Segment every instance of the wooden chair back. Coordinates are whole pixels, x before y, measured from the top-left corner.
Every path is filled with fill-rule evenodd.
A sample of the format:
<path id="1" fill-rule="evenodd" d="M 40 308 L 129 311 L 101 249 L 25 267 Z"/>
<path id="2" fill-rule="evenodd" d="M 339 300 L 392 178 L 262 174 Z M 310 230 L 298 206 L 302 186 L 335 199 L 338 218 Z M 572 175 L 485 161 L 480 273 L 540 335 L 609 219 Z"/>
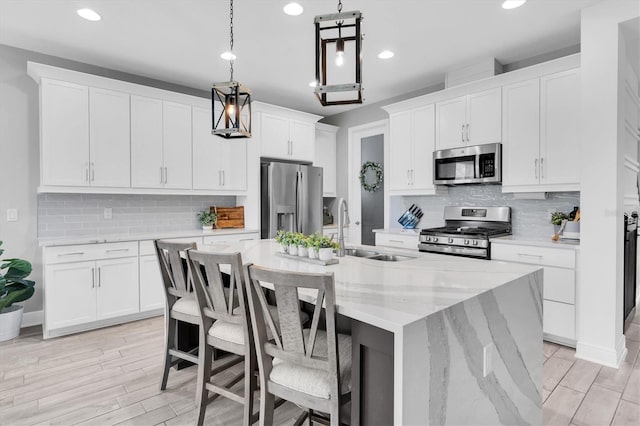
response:
<path id="1" fill-rule="evenodd" d="M 337 346 L 334 273 L 318 274 L 296 273 L 265 268 L 247 263 L 245 270 L 249 308 L 256 344 L 256 348 L 261 376 L 268 377 L 272 368 L 272 357 L 303 366 L 327 371 L 331 376 L 336 378 L 331 387 L 332 395 L 339 395 L 340 383 L 338 350 Z M 299 289 L 307 289 L 318 290 L 308 338 L 304 336 L 300 313 Z M 319 328 L 323 303 L 325 308 L 325 325 L 328 349 L 326 358 L 313 355 L 314 347 Z M 280 332 L 276 329 L 276 325 L 267 307 L 267 301 L 262 289 L 262 283 L 268 283 L 267 287 L 273 286 L 279 318 Z M 272 330 L 273 342 L 267 340 L 267 326 Z"/>
<path id="2" fill-rule="evenodd" d="M 241 325 L 247 324 L 248 314 L 246 303 L 246 297 L 241 253 L 217 253 L 205 251 L 189 250 L 186 255 L 189 268 L 189 273 L 193 281 L 194 289 L 203 320 L 204 319 L 218 320 Z M 228 290 L 226 292 L 221 269 L 225 269 L 225 273 L 228 273 L 230 278 Z M 236 306 L 240 307 L 239 311 L 233 312 Z M 248 341 L 248 331 L 244 341 Z"/>
<path id="3" fill-rule="evenodd" d="M 193 297 L 192 290 L 192 286 L 187 273 L 186 263 L 182 260 L 186 258 L 185 251 L 192 249 L 196 249 L 196 243 L 190 243 L 172 242 L 160 240 L 155 240 L 154 242 L 164 285 L 168 301 L 183 297 Z"/>

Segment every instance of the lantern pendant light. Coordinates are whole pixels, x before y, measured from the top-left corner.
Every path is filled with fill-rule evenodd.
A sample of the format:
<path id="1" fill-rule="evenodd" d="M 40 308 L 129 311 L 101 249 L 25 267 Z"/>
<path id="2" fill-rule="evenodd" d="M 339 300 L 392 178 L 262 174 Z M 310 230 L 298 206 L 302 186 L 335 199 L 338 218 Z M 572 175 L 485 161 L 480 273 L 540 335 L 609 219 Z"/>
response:
<path id="1" fill-rule="evenodd" d="M 314 20 L 315 30 L 316 73 L 315 86 L 315 93 L 323 106 L 334 105 L 359 104 L 363 102 L 362 91 L 362 44 L 361 23 L 363 18 L 360 11 L 342 12 L 342 1 L 338 0 L 338 13 L 316 16 Z"/>
<path id="2" fill-rule="evenodd" d="M 234 80 L 234 61 L 235 57 L 233 53 L 234 42 L 233 31 L 233 0 L 230 0 L 230 78 L 229 82 L 213 83 L 211 93 L 212 109 L 212 134 L 227 138 L 251 138 L 251 97 L 250 90 L 245 86 Z"/>

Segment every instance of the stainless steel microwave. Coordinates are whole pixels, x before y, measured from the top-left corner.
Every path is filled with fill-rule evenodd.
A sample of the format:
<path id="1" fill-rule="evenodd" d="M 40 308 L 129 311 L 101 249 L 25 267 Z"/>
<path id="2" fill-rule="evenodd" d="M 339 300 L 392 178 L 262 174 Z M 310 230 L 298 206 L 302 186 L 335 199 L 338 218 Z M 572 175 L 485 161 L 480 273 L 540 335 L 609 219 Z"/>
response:
<path id="1" fill-rule="evenodd" d="M 502 148 L 500 143 L 494 143 L 485 145 L 467 146 L 458 148 L 435 151 L 433 155 L 434 165 L 434 184 L 441 185 L 474 184 L 486 183 L 489 184 L 500 184 L 502 176 L 501 172 L 502 156 Z"/>

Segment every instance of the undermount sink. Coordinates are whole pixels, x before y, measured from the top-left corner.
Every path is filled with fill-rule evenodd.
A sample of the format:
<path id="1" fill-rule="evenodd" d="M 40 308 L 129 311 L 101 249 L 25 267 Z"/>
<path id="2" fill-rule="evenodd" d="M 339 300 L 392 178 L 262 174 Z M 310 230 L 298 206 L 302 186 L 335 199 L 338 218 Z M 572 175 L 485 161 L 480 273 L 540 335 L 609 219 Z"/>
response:
<path id="1" fill-rule="evenodd" d="M 370 250 L 351 248 L 345 248 L 345 255 L 364 258 L 374 260 L 392 262 L 414 259 L 414 257 L 408 256 L 382 253 Z"/>

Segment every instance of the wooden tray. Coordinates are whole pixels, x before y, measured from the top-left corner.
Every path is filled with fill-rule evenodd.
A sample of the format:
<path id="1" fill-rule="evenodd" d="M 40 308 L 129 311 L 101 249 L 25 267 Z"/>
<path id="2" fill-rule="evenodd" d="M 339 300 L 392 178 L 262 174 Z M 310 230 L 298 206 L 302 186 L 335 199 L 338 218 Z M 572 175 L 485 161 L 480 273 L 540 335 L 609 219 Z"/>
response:
<path id="1" fill-rule="evenodd" d="M 297 256 L 286 254 L 287 253 L 276 252 L 275 254 L 278 256 L 288 258 L 293 260 L 297 260 L 309 263 L 325 266 L 339 263 L 339 261 L 336 257 L 325 261 L 318 259 L 312 259 L 308 257 L 302 256 Z"/>
<path id="2" fill-rule="evenodd" d="M 228 228 L 244 228 L 244 206 L 230 207 L 221 207 L 211 206 L 210 209 L 211 212 L 217 212 L 217 220 L 216 227 L 217 229 Z"/>

